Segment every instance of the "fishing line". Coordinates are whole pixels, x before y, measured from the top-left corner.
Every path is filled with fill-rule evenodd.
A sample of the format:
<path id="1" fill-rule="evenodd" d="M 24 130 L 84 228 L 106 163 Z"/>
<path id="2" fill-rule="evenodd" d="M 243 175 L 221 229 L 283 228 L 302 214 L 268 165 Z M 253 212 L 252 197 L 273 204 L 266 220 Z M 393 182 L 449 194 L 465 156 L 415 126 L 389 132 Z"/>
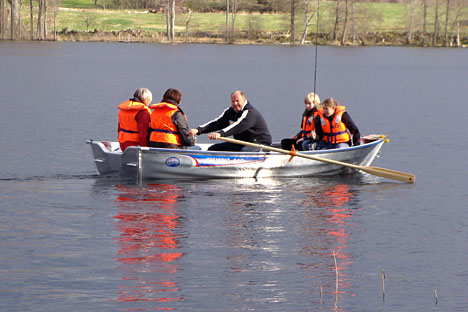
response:
<path id="1" fill-rule="evenodd" d="M 317 57 L 318 51 L 318 38 L 319 20 L 319 6 L 318 4 L 316 15 L 317 13 L 316 31 L 315 51 L 315 55 L 314 74 L 314 86 L 313 91 L 315 95 L 316 92 L 316 85 L 317 67 L 317 63 L 318 55 Z M 315 101 L 315 96 L 314 99 Z"/>

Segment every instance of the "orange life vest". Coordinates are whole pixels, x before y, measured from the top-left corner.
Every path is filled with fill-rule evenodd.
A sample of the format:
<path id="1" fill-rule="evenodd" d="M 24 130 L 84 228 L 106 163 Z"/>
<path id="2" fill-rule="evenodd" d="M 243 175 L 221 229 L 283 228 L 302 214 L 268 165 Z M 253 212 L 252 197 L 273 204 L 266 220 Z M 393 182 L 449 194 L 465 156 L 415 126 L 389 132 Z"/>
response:
<path id="1" fill-rule="evenodd" d="M 123 143 L 129 141 L 139 142 L 139 135 L 138 124 L 135 118 L 138 113 L 142 110 L 146 109 L 151 116 L 151 111 L 145 104 L 131 100 L 128 100 L 118 105 L 119 111 L 119 122 L 120 130 L 118 134 L 118 142 Z"/>
<path id="2" fill-rule="evenodd" d="M 159 103 L 151 105 L 150 108 L 154 110 L 151 116 L 151 130 L 150 141 L 155 142 L 166 143 L 178 145 L 182 145 L 180 139 L 177 129 L 173 122 L 171 118 L 174 113 L 178 111 L 181 111 L 177 105 L 164 102 Z M 184 116 L 186 118 L 185 113 Z"/>
<path id="3" fill-rule="evenodd" d="M 319 116 L 319 110 L 315 110 L 311 116 L 307 117 L 308 116 L 303 116 L 302 125 L 302 137 L 311 137 L 312 135 L 312 131 L 315 131 L 314 119 L 318 114 Z"/>
<path id="4" fill-rule="evenodd" d="M 323 135 L 323 140 L 328 143 L 336 144 L 341 143 L 345 143 L 351 140 L 350 135 L 345 125 L 341 120 L 343 114 L 346 110 L 345 106 L 338 106 L 335 111 L 333 121 L 332 119 L 331 125 L 329 120 L 323 114 L 323 110 L 320 114 L 321 125 L 324 136 Z"/>

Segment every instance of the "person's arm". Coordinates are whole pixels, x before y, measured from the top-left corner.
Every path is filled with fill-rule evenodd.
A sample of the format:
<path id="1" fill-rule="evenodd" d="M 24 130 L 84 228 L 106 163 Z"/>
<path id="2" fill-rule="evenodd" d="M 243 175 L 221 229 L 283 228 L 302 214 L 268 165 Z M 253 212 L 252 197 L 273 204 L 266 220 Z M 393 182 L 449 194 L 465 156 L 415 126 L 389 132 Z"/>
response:
<path id="1" fill-rule="evenodd" d="M 358 128 L 351 118 L 349 114 L 346 111 L 342 116 L 342 121 L 345 125 L 350 133 L 352 134 L 352 138 L 353 146 L 361 145 L 360 144 L 360 132 Z"/>
<path id="2" fill-rule="evenodd" d="M 136 122 L 137 120 L 139 135 L 139 145 L 143 147 L 148 146 L 148 132 L 150 120 L 150 118 L 149 114 L 147 110 L 141 110 L 135 117 Z"/>
<path id="3" fill-rule="evenodd" d="M 195 139 L 190 135 L 190 131 L 188 125 L 188 123 L 184 115 L 179 111 L 177 111 L 172 115 L 171 119 L 175 126 L 176 126 L 177 130 L 181 143 L 181 145 L 186 146 L 193 146 L 195 143 Z"/>
<path id="4" fill-rule="evenodd" d="M 323 139 L 323 131 L 321 126 L 320 115 L 319 115 L 314 118 L 314 124 L 316 136 L 316 140 L 317 142 Z"/>
<path id="5" fill-rule="evenodd" d="M 222 114 L 215 119 L 208 122 L 196 128 L 198 131 L 197 135 L 201 135 L 202 134 L 220 130 L 221 129 L 229 125 L 229 118 L 228 116 L 230 108 L 228 108 L 224 110 Z"/>

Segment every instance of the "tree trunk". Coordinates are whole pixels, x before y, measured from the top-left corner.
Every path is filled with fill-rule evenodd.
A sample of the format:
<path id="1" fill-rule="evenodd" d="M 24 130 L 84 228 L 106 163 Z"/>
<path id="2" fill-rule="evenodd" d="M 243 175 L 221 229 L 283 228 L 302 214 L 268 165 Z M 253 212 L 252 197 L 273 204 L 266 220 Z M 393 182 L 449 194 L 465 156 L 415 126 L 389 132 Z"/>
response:
<path id="1" fill-rule="evenodd" d="M 15 40 L 18 39 L 19 18 L 19 16 L 18 0 L 11 0 L 11 18 L 10 23 L 11 21 L 10 32 L 10 36 L 11 40 Z"/>
<path id="2" fill-rule="evenodd" d="M 337 37 L 337 32 L 339 20 L 339 10 L 340 0 L 338 0 L 336 1 L 335 16 L 335 20 L 332 40 L 335 41 L 336 41 Z"/>
<path id="3" fill-rule="evenodd" d="M 43 17 L 44 15 L 43 22 L 43 28 L 44 40 L 48 39 L 47 38 L 47 31 L 48 33 L 47 24 L 47 8 L 48 8 L 47 4 L 47 0 L 43 0 L 44 3 L 43 8 Z"/>
<path id="4" fill-rule="evenodd" d="M 450 0 L 447 0 L 446 13 L 445 29 L 444 33 L 445 41 L 445 45 L 448 46 L 449 46 L 448 29 L 449 18 L 450 6 Z"/>
<path id="5" fill-rule="evenodd" d="M 189 26 L 191 20 L 192 14 L 191 10 L 189 8 L 189 12 L 187 17 L 186 15 L 185 27 L 186 25 L 185 30 L 185 42 L 188 43 Z"/>
<path id="6" fill-rule="evenodd" d="M 33 0 L 30 0 L 30 40 L 34 40 L 34 23 L 33 6 Z"/>
<path id="7" fill-rule="evenodd" d="M 412 0 L 407 0 L 406 10 L 407 16 L 407 41 L 410 45 L 412 41 L 413 29 L 413 7 Z"/>
<path id="8" fill-rule="evenodd" d="M 53 40 L 55 41 L 57 40 L 56 23 L 57 12 L 58 10 L 57 4 L 55 4 L 54 13 L 54 25 L 53 36 Z"/>
<path id="9" fill-rule="evenodd" d="M 42 22 L 42 16 L 43 0 L 38 0 L 38 11 L 37 24 L 36 29 L 37 37 L 39 40 L 43 40 L 44 38 L 43 39 L 42 26 L 41 28 Z"/>
<path id="10" fill-rule="evenodd" d="M 175 14 L 176 16 L 175 7 L 175 0 L 172 0 L 171 18 L 171 38 L 172 42 L 174 42 L 175 32 Z"/>
<path id="11" fill-rule="evenodd" d="M 295 44 L 295 0 L 291 0 L 291 19 L 290 32 L 291 30 L 290 44 L 293 45 Z"/>
<path id="12" fill-rule="evenodd" d="M 423 0 L 423 35 L 425 35 L 427 31 L 426 29 L 427 19 L 427 0 Z"/>
<path id="13" fill-rule="evenodd" d="M 348 0 L 345 0 L 345 15 L 344 20 L 343 31 L 341 40 L 341 44 L 344 45 L 346 41 L 347 24 L 348 16 Z"/>
<path id="14" fill-rule="evenodd" d="M 305 5 L 305 24 L 303 33 L 301 38 L 300 43 L 302 45 L 304 44 L 307 38 L 308 28 L 311 23 L 311 21 L 313 17 L 317 11 L 317 8 L 314 14 L 313 12 L 309 17 L 310 5 L 311 0 L 307 0 L 306 4 Z"/>
<path id="15" fill-rule="evenodd" d="M 4 4 L 5 6 L 5 0 L 0 0 L 0 38 L 3 39 L 4 39 L 4 35 L 5 21 L 4 15 L 5 13 L 5 9 Z"/>
<path id="16" fill-rule="evenodd" d="M 235 35 L 235 22 L 237 15 L 237 0 L 232 0 L 231 11 L 231 42 L 234 42 L 235 38 L 234 33 Z"/>
<path id="17" fill-rule="evenodd" d="M 352 30 L 352 43 L 354 46 L 355 42 L 355 28 L 354 11 L 354 0 L 351 0 L 351 14 Z"/>
<path id="18" fill-rule="evenodd" d="M 171 40 L 170 23 L 169 18 L 170 4 L 170 0 L 167 0 L 166 3 L 166 28 L 167 38 L 169 42 Z"/>
<path id="19" fill-rule="evenodd" d="M 438 20 L 438 16 L 439 2 L 440 1 L 436 0 L 435 12 L 435 16 L 433 17 L 435 18 L 434 25 L 434 31 L 432 39 L 432 44 L 433 46 L 436 45 L 437 41 L 438 33 L 438 25 L 439 21 Z"/>
<path id="20" fill-rule="evenodd" d="M 225 36 L 225 40 L 227 44 L 229 40 L 229 10 L 230 6 L 229 4 L 229 0 L 226 0 L 226 19 Z"/>

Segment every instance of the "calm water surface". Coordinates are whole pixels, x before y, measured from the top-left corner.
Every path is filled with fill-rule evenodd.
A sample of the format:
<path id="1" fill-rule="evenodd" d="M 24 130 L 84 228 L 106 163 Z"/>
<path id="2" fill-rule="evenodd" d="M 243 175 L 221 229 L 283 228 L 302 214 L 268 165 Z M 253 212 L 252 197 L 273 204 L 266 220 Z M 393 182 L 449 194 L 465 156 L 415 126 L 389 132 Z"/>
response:
<path id="1" fill-rule="evenodd" d="M 373 165 L 416 174 L 416 183 L 411 185 L 358 173 L 309 179 L 200 181 L 153 180 L 141 183 L 96 175 L 87 139 L 113 140 L 116 136 L 117 105 L 130 97 L 138 86 L 151 88 L 156 102 L 168 87 L 179 88 L 183 94 L 182 106 L 192 127 L 217 116 L 229 104 L 229 93 L 240 88 L 265 116 L 275 141 L 297 132 L 305 94 L 313 89 L 314 47 L 260 46 L 114 44 L 90 43 L 22 43 L 0 42 L 0 147 L 0 311 L 160 311 L 468 311 L 466 292 L 468 284 L 468 229 L 466 188 L 468 147 L 466 91 L 468 76 L 468 49 L 367 48 L 318 47 L 317 91 L 322 98 L 333 97 L 346 107 L 363 134 L 385 133 L 390 139 Z M 382 269 L 385 273 L 385 300 L 382 300 Z M 335 253 L 338 270 L 338 288 L 336 292 Z"/>

